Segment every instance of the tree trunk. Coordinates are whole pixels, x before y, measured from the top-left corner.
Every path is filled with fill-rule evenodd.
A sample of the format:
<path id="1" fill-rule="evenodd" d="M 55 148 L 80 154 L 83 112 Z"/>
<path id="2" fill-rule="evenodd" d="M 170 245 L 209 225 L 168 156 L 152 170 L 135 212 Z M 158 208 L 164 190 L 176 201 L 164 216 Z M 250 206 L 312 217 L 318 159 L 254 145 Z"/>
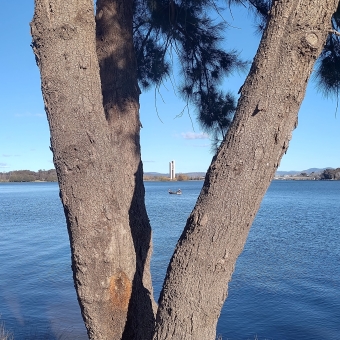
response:
<path id="1" fill-rule="evenodd" d="M 132 32 L 133 0 L 97 0 L 96 30 L 97 54 L 99 61 L 105 114 L 109 124 L 112 150 L 116 176 L 120 179 L 126 190 L 120 200 L 126 204 L 124 212 L 128 211 L 130 226 L 136 254 L 136 269 L 128 316 L 123 338 L 147 340 L 152 338 L 156 308 L 153 298 L 153 293 L 150 270 L 151 242 L 151 229 L 146 211 L 144 199 L 145 195 L 143 180 L 143 171 L 140 154 L 140 129 L 141 125 L 139 117 L 139 96 L 140 92 L 137 80 L 137 67 L 135 58 Z M 121 191 L 118 186 L 117 192 Z"/>
<path id="2" fill-rule="evenodd" d="M 66 2 L 59 0 L 35 0 L 35 13 L 31 26 L 33 41 L 32 45 L 41 74 L 42 90 L 51 133 L 51 145 L 60 188 L 60 194 L 65 211 L 71 246 L 74 281 L 84 321 L 91 339 L 150 339 L 154 324 L 153 300 L 149 267 L 151 247 L 151 231 L 145 209 L 139 139 L 138 91 L 132 41 L 132 1 L 99 1 L 98 25 L 111 25 L 106 36 L 97 32 L 97 36 L 111 44 L 110 39 L 116 34 L 115 45 L 105 48 L 96 43 L 96 35 L 92 0 L 71 0 Z M 99 69 L 97 49 L 100 63 Z"/>
<path id="3" fill-rule="evenodd" d="M 51 132 L 51 143 L 70 239 L 74 280 L 83 317 L 91 339 L 149 339 L 152 335 L 154 309 L 149 266 L 151 247 L 151 232 L 145 209 L 139 141 L 138 90 L 132 40 L 132 0 L 97 0 L 97 32 L 93 12 L 93 2 L 89 0 L 35 0 L 35 13 L 32 25 L 33 47 L 41 74 L 43 96 Z M 324 0 L 317 3 L 311 0 L 280 0 L 275 2 L 267 29 L 249 75 L 242 89 L 235 120 L 210 167 L 200 196 L 180 239 L 169 267 L 161 296 L 154 339 L 214 339 L 217 320 L 227 294 L 227 285 L 231 277 L 237 257 L 242 250 L 251 224 L 266 190 L 288 145 L 292 131 L 296 125 L 298 112 L 313 65 L 323 46 L 330 26 L 330 18 L 337 5 L 336 0 Z"/>
<path id="4" fill-rule="evenodd" d="M 330 26 L 331 15 L 335 12 L 338 2 L 334 0 L 315 1 L 311 0 L 280 0 L 274 2 L 269 22 L 250 72 L 242 89 L 234 122 L 209 169 L 201 192 L 196 205 L 187 222 L 169 266 L 160 299 L 156 322 L 156 333 L 153 339 L 215 339 L 217 321 L 222 307 L 227 295 L 227 286 L 233 272 L 236 260 L 243 248 L 251 225 L 263 197 L 287 148 L 293 130 L 297 124 L 297 116 L 314 63 L 323 48 Z"/>

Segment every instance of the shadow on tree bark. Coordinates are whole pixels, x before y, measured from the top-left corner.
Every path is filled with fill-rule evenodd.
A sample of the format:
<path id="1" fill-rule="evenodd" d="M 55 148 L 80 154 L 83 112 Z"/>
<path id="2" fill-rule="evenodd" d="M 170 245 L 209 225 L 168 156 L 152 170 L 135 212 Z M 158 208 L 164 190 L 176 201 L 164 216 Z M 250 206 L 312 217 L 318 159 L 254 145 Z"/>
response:
<path id="1" fill-rule="evenodd" d="M 145 271 L 145 267 L 149 268 L 150 264 L 151 250 L 151 229 L 144 202 L 145 192 L 143 181 L 143 171 L 142 162 L 140 162 L 135 177 L 135 189 L 129 212 L 129 216 L 132 236 L 136 255 L 136 270 L 133 282 L 132 292 L 128 310 L 126 326 L 122 338 L 126 340 L 132 339 L 151 340 L 153 335 L 155 319 L 155 310 L 156 306 L 153 301 L 153 293 L 150 273 Z M 151 287 L 149 291 L 145 286 Z"/>

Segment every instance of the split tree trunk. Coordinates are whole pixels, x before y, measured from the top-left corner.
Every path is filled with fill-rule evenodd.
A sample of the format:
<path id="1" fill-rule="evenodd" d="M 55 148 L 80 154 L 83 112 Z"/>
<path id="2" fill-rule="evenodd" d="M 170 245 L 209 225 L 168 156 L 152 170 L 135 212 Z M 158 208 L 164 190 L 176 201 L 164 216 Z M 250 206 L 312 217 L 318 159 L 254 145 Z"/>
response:
<path id="1" fill-rule="evenodd" d="M 132 0 L 98 0 L 97 27 L 97 44 L 95 37 L 95 26 L 92 0 L 35 0 L 35 13 L 32 25 L 33 47 L 41 73 L 42 88 L 51 134 L 51 142 L 70 238 L 74 279 L 83 316 L 90 339 L 150 339 L 153 325 L 153 305 L 149 266 L 151 232 L 145 210 L 139 144 L 138 90 L 131 34 Z M 274 4 L 269 24 L 249 75 L 242 91 L 235 120 L 209 170 L 197 204 L 189 218 L 168 270 L 160 301 L 155 339 L 214 339 L 217 320 L 227 293 L 227 285 L 233 271 L 235 262 L 244 245 L 251 224 L 266 190 L 288 145 L 292 131 L 296 125 L 297 115 L 314 62 L 322 48 L 329 28 L 331 15 L 336 9 L 337 1 L 281 0 Z"/>
<path id="2" fill-rule="evenodd" d="M 282 156 L 287 149 L 291 134 L 297 123 L 297 116 L 314 63 L 323 48 L 328 32 L 331 27 L 331 15 L 335 12 L 338 2 L 334 0 L 280 0 L 275 2 L 270 14 L 270 20 L 253 63 L 250 73 L 242 89 L 234 122 L 210 167 L 196 205 L 188 220 L 170 263 L 160 299 L 156 322 L 157 329 L 154 339 L 188 339 L 199 340 L 215 339 L 217 321 L 222 307 L 227 295 L 227 286 L 233 272 L 236 260 L 243 248 L 251 225 L 263 197 L 274 175 Z"/>
<path id="3" fill-rule="evenodd" d="M 140 156 L 138 99 L 139 95 L 132 40 L 132 1 L 99 1 L 97 44 L 92 0 L 35 0 L 35 13 L 31 26 L 33 41 L 32 45 L 41 74 L 42 90 L 51 133 L 51 145 L 70 237 L 74 281 L 84 321 L 91 339 L 151 339 L 154 323 L 153 300 L 149 264 L 151 248 L 151 231 L 144 204 L 143 172 Z"/>

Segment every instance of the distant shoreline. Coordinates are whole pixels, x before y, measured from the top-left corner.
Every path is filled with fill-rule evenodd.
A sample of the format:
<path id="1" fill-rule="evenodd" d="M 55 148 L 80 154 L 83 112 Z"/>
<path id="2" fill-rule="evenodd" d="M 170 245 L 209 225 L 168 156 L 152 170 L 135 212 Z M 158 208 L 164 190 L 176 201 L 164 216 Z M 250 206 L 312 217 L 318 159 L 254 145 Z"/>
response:
<path id="1" fill-rule="evenodd" d="M 0 183 L 8 182 L 12 183 L 19 182 L 56 182 L 58 181 L 55 169 L 51 169 L 49 170 L 40 170 L 36 172 L 28 170 L 17 170 L 4 173 L 5 172 L 0 172 Z M 278 171 L 275 175 L 273 179 L 278 180 L 340 180 L 340 168 L 332 169 L 334 168 L 319 169 L 313 168 L 300 172 L 290 172 Z M 145 172 L 143 176 L 143 181 L 172 182 L 189 181 L 202 181 L 205 177 L 205 172 L 176 173 L 176 179 L 171 180 L 168 174 L 153 172 Z"/>

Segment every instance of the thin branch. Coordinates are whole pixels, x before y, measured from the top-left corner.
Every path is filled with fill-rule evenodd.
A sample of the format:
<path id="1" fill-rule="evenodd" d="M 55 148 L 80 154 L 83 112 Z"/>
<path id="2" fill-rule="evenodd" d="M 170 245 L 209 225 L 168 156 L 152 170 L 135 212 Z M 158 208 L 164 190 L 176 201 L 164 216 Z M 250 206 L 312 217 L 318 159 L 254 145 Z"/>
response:
<path id="1" fill-rule="evenodd" d="M 185 110 L 188 106 L 188 101 L 187 103 L 183 108 L 181 112 L 174 117 L 174 119 L 181 118 L 183 115 Z"/>
<path id="2" fill-rule="evenodd" d="M 328 31 L 328 33 L 333 34 L 337 36 L 340 36 L 340 32 L 339 32 L 334 29 L 332 29 Z"/>
<path id="3" fill-rule="evenodd" d="M 337 101 L 335 113 L 335 119 L 337 117 L 337 113 L 339 104 L 339 90 L 337 86 Z"/>
<path id="4" fill-rule="evenodd" d="M 141 46 L 137 59 L 139 59 L 141 55 L 142 52 L 143 54 L 143 49 L 152 31 L 153 27 L 153 25 L 151 24 L 147 33 L 141 45 Z"/>
<path id="5" fill-rule="evenodd" d="M 190 119 L 193 130 L 195 133 L 195 130 L 192 118 L 190 112 L 188 102 L 187 100 L 187 109 L 188 115 Z"/>
<path id="6" fill-rule="evenodd" d="M 149 21 L 141 21 L 138 25 L 137 22 L 135 26 L 134 24 L 133 30 L 133 34 L 137 34 L 136 33 L 139 29 L 141 27 Z"/>
<path id="7" fill-rule="evenodd" d="M 155 107 L 158 119 L 159 119 L 162 124 L 163 124 L 165 123 L 161 120 L 158 110 L 157 103 L 156 88 L 155 89 Z"/>

